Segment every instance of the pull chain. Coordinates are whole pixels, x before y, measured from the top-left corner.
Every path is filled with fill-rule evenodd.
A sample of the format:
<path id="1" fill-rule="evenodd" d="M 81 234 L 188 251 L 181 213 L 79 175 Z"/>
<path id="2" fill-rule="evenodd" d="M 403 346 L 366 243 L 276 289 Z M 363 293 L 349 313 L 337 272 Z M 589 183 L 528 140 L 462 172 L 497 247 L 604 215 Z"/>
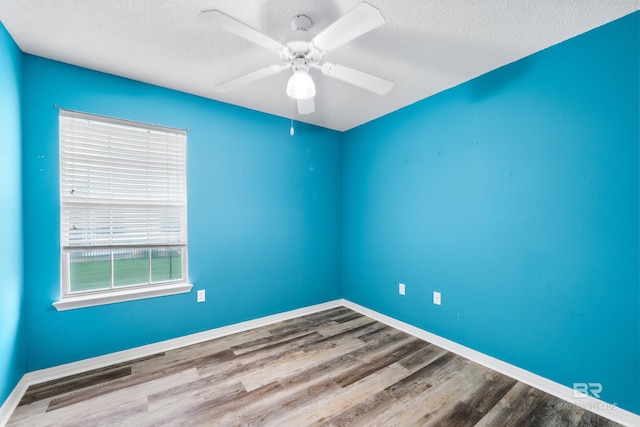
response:
<path id="1" fill-rule="evenodd" d="M 293 105 L 294 101 L 292 97 L 291 100 L 291 113 L 290 118 L 291 116 L 290 132 L 290 136 L 292 136 L 293 137 L 295 133 L 293 121 Z"/>

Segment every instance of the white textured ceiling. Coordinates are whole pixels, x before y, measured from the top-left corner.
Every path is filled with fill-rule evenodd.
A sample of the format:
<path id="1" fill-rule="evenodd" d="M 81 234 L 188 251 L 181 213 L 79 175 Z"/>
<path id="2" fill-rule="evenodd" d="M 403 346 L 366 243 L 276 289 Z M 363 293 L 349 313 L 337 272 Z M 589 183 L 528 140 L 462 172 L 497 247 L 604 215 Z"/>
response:
<path id="1" fill-rule="evenodd" d="M 217 9 L 281 42 L 288 41 L 291 36 L 290 20 L 294 15 L 305 14 L 313 20 L 312 37 L 358 4 L 361 0 L 244 0 L 0 0 L 0 20 L 24 52 L 285 117 L 291 117 L 291 103 L 285 92 L 289 70 L 229 93 L 216 92 L 214 85 L 280 61 L 274 53 L 214 27 L 198 17 L 201 10 Z M 317 86 L 316 111 L 303 117 L 294 112 L 294 119 L 337 130 L 347 130 L 609 22 L 639 9 L 639 0 L 367 0 L 380 10 L 386 21 L 384 25 L 326 55 L 325 59 L 382 77 L 396 84 L 387 95 L 377 95 L 324 76 L 317 69 L 310 72 Z"/>

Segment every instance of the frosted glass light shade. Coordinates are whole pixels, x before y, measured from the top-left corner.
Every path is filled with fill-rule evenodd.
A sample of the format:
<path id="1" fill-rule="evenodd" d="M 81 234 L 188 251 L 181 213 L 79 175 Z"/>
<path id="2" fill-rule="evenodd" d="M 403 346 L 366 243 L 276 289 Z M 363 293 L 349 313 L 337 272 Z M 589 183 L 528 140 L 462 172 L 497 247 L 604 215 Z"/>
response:
<path id="1" fill-rule="evenodd" d="M 309 99 L 315 96 L 315 85 L 312 79 L 306 71 L 295 71 L 288 81 L 286 92 L 288 96 L 297 100 Z"/>

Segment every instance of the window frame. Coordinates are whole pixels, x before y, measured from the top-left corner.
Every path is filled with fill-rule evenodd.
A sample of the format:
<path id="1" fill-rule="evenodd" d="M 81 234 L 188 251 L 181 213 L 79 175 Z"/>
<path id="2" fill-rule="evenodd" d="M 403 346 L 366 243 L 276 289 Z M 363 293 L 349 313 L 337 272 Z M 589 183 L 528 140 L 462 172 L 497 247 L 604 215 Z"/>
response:
<path id="1" fill-rule="evenodd" d="M 60 299 L 52 304 L 59 311 L 100 305 L 190 292 L 193 286 L 188 279 L 187 198 L 187 165 L 186 161 L 187 131 L 171 128 L 92 114 L 59 109 L 60 191 Z M 72 233 L 71 229 L 64 230 L 63 219 L 63 209 L 69 209 L 73 204 L 63 202 L 63 186 L 66 182 L 63 167 L 63 149 L 68 148 L 64 145 L 62 119 L 63 117 L 96 123 L 134 128 L 143 131 L 176 135 L 181 135 L 184 146 L 179 149 L 184 157 L 184 166 L 178 170 L 183 179 L 178 189 L 184 193 L 184 202 L 180 202 L 179 209 L 185 215 L 179 232 L 181 237 L 179 242 L 168 242 L 138 244 L 74 245 L 70 242 Z M 81 252 L 98 252 L 109 252 L 110 284 L 108 288 L 71 291 L 71 283 L 70 258 L 72 253 Z M 148 269 L 147 282 L 121 285 L 116 285 L 114 253 L 122 251 L 147 251 Z M 153 250 L 180 249 L 182 278 L 153 281 Z M 117 210 L 118 206 L 107 203 L 108 210 Z M 135 201 L 126 206 L 136 205 Z M 143 260 L 143 257 L 135 259 Z"/>

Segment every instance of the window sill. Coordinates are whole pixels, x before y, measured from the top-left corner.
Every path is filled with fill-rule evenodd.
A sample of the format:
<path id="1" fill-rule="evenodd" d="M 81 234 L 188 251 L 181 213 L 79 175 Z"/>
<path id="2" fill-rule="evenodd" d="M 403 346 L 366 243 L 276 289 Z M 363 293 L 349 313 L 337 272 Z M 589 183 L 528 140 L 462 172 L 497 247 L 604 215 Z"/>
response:
<path id="1" fill-rule="evenodd" d="M 190 292 L 193 286 L 192 284 L 184 283 L 177 284 L 124 290 L 98 294 L 67 297 L 53 303 L 57 311 L 65 311 L 80 308 L 96 306 L 115 303 L 177 294 Z"/>

